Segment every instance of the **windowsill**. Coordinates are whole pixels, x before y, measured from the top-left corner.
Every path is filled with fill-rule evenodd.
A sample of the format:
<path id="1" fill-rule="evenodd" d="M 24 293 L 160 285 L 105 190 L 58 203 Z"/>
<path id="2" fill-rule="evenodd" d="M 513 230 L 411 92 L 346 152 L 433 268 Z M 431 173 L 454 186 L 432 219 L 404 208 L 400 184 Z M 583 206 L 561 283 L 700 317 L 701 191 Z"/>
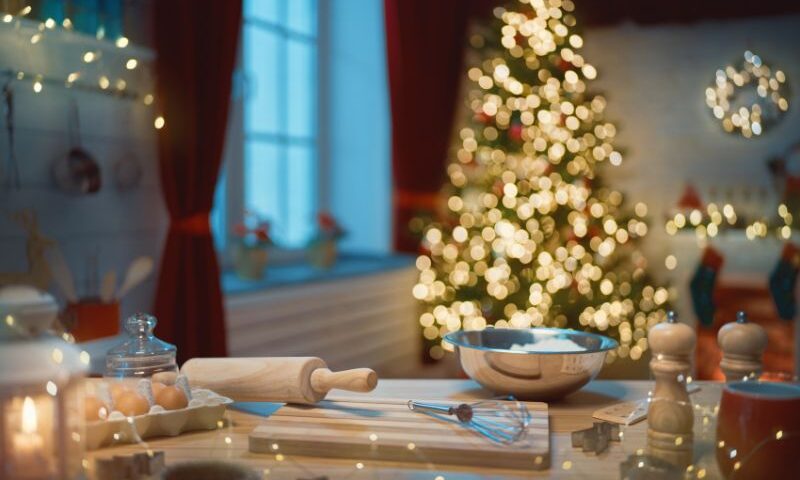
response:
<path id="1" fill-rule="evenodd" d="M 318 269 L 305 262 L 301 262 L 279 265 L 268 265 L 263 279 L 253 281 L 240 279 L 233 270 L 223 270 L 221 282 L 223 292 L 228 295 L 233 295 L 287 287 L 297 286 L 381 273 L 393 270 L 414 266 L 414 256 L 401 254 L 381 255 L 341 254 L 334 265 L 328 269 Z"/>

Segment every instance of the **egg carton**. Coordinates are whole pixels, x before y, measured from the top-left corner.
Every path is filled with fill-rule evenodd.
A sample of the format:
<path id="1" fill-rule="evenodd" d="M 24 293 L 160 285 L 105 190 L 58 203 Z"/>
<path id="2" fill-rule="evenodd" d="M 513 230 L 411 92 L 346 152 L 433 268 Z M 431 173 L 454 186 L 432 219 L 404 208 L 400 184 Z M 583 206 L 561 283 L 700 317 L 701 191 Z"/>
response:
<path id="1" fill-rule="evenodd" d="M 87 422 L 86 429 L 86 449 L 93 450 L 113 444 L 137 443 L 147 438 L 163 436 L 175 436 L 185 432 L 201 430 L 212 430 L 219 427 L 219 423 L 223 418 L 227 405 L 234 403 L 230 398 L 219 395 L 208 389 L 191 389 L 191 399 L 187 407 L 168 411 L 159 405 L 153 405 L 147 414 L 128 417 L 118 411 L 112 411 L 106 419 Z"/>

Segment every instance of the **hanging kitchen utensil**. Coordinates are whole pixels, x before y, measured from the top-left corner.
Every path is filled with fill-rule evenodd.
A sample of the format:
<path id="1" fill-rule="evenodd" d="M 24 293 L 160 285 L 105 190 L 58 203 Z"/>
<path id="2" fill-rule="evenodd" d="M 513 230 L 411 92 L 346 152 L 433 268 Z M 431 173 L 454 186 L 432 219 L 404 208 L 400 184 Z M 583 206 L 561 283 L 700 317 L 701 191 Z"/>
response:
<path id="1" fill-rule="evenodd" d="M 143 174 L 143 169 L 142 162 L 132 150 L 129 149 L 121 154 L 112 164 L 112 180 L 117 190 L 122 191 L 128 191 L 137 188 L 141 181 Z M 124 116 L 131 119 L 136 118 L 131 102 L 126 104 Z"/>
<path id="2" fill-rule="evenodd" d="M 89 194 L 98 192 L 101 187 L 101 177 L 99 165 L 93 156 L 81 146 L 79 116 L 77 103 L 73 97 L 71 101 L 68 125 L 68 131 L 70 143 L 70 149 L 66 156 L 55 161 L 53 165 L 53 174 L 57 185 L 66 192 L 77 194 Z"/>
<path id="3" fill-rule="evenodd" d="M 2 91 L 4 99 L 6 128 L 8 137 L 8 148 L 5 171 L 5 189 L 20 189 L 20 176 L 15 154 L 14 137 L 14 125 L 13 120 L 14 114 L 13 91 L 11 88 L 10 80 L 3 87 Z"/>

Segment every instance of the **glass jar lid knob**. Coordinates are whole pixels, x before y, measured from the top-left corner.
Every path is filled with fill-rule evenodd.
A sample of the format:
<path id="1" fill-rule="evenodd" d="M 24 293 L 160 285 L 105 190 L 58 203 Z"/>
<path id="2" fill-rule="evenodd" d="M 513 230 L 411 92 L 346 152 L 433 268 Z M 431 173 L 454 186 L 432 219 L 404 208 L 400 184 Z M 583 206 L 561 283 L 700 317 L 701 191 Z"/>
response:
<path id="1" fill-rule="evenodd" d="M 140 336 L 153 337 L 153 331 L 157 323 L 157 319 L 153 316 L 147 313 L 139 312 L 127 318 L 124 323 L 124 327 L 127 333 L 131 336 Z"/>

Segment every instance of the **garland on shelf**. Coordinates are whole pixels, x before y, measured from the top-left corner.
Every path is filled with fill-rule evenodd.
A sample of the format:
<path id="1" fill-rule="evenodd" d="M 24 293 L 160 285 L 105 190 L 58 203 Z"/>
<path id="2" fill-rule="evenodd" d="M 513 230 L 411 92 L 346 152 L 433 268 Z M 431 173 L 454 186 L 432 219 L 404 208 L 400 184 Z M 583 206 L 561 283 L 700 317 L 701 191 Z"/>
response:
<path id="1" fill-rule="evenodd" d="M 760 219 L 749 222 L 741 221 L 731 204 L 726 204 L 721 208 L 714 203 L 710 203 L 707 207 L 705 212 L 698 208 L 693 209 L 687 214 L 680 211 L 666 221 L 665 230 L 671 236 L 683 230 L 693 230 L 698 238 L 702 240 L 715 237 L 723 231 L 732 230 L 744 231 L 748 240 L 755 240 L 767 237 L 772 231 L 778 239 L 787 240 L 791 238 L 793 231 L 793 217 L 787 206 L 781 202 L 777 209 L 777 216 L 770 219 Z"/>
<path id="2" fill-rule="evenodd" d="M 79 68 L 68 74 L 64 79 L 14 68 L 0 69 L 0 77 L 4 86 L 14 82 L 29 82 L 33 91 L 37 94 L 41 93 L 46 85 L 55 87 L 72 88 L 110 95 L 115 97 L 142 102 L 147 107 L 155 108 L 155 99 L 153 93 L 139 93 L 128 88 L 128 82 L 123 78 L 112 79 L 108 73 L 100 71 L 95 79 L 89 79 L 89 74 Z M 73 33 L 73 22 L 67 17 L 59 25 L 52 17 L 40 22 L 27 18 L 33 9 L 27 5 L 16 14 L 7 13 L 0 15 L 0 28 L 4 27 L 14 29 L 18 34 L 27 36 L 28 24 L 33 32 L 28 39 L 32 46 L 45 42 L 47 31 L 59 31 Z M 83 64 L 97 64 L 104 54 L 103 48 L 87 49 L 78 61 Z M 141 60 L 131 55 L 124 59 L 124 68 L 128 71 L 136 70 L 142 64 Z M 112 43 L 117 49 L 122 50 L 128 47 L 130 43 L 128 38 L 121 36 Z M 156 129 L 162 129 L 166 123 L 162 114 L 154 114 L 153 124 Z"/>

